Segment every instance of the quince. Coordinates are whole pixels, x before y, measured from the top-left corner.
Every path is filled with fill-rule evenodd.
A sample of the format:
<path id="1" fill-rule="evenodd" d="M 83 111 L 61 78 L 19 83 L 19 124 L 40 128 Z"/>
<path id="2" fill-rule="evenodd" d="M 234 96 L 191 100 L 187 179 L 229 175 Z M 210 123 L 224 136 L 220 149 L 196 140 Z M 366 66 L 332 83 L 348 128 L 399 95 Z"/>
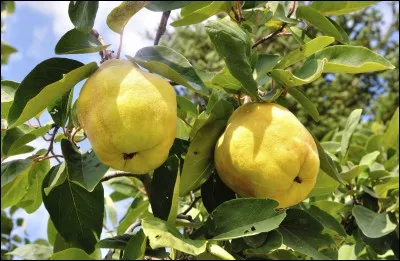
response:
<path id="1" fill-rule="evenodd" d="M 265 103 L 247 103 L 236 110 L 231 116 L 225 131 L 216 143 L 214 159 L 217 172 L 223 182 L 236 193 L 244 197 L 270 198 L 278 201 L 280 209 L 292 206 L 306 199 L 308 195 L 315 185 L 320 166 L 318 151 L 312 136 L 296 117 L 287 109 L 277 104 Z"/>
<path id="2" fill-rule="evenodd" d="M 165 80 L 153 74 L 143 71 L 131 62 L 127 60 L 119 60 L 115 59 L 104 62 L 95 73 L 91 75 L 81 90 L 77 103 L 77 115 L 80 123 L 85 131 L 95 153 L 103 163 L 115 169 L 131 172 L 137 174 L 144 174 L 157 168 L 165 161 L 175 138 L 176 130 L 176 120 L 177 114 L 176 95 L 172 86 Z"/>

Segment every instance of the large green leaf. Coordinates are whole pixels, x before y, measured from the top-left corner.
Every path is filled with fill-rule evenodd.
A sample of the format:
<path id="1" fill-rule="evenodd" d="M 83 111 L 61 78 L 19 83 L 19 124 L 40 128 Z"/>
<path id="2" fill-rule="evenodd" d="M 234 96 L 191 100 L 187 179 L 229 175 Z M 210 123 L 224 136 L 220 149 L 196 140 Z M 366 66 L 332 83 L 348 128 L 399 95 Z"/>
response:
<path id="1" fill-rule="evenodd" d="M 328 61 L 324 67 L 324 73 L 352 73 L 350 74 L 365 73 L 386 70 L 396 68 L 390 62 L 383 57 L 375 53 L 367 48 L 360 46 L 340 45 L 328 47 L 316 53 L 314 59 L 322 59 L 326 58 Z"/>
<path id="2" fill-rule="evenodd" d="M 336 232 L 341 236 L 343 237 L 347 237 L 347 236 L 346 232 L 341 224 L 332 216 L 328 213 L 322 210 L 315 206 L 311 206 L 307 211 L 322 224 L 325 228 L 330 229 Z"/>
<path id="3" fill-rule="evenodd" d="M 162 12 L 169 11 L 181 8 L 188 4 L 192 2 L 193 1 L 149 1 L 149 2 L 145 7 L 145 8 L 155 12 Z"/>
<path id="4" fill-rule="evenodd" d="M 267 258 L 271 256 L 267 255 L 272 251 L 281 247 L 283 240 L 281 233 L 276 230 L 274 230 L 267 233 L 267 239 L 264 244 L 256 248 L 251 248 L 244 250 L 244 254 L 247 256 L 254 257 L 263 257 Z M 244 238 L 245 239 L 248 237 Z"/>
<path id="5" fill-rule="evenodd" d="M 236 198 L 235 192 L 234 192 L 223 183 L 223 182 L 215 172 L 214 169 L 214 174 L 209 177 L 207 181 L 202 184 L 201 189 L 201 195 L 203 204 L 209 214 L 217 207 L 223 203 L 223 202 L 231 200 Z"/>
<path id="6" fill-rule="evenodd" d="M 225 240 L 249 236 L 270 231 L 276 229 L 285 217 L 286 216 L 285 212 L 279 212 L 275 211 L 279 203 L 270 199 L 250 199 L 240 198 L 227 201 L 218 206 L 210 215 L 202 229 L 206 231 L 206 238 L 210 238 L 213 240 Z"/>
<path id="7" fill-rule="evenodd" d="M 277 64 L 279 62 L 280 56 L 276 55 L 261 54 L 258 57 L 257 63 L 253 75 L 254 73 L 258 86 L 262 86 L 266 83 L 269 78 L 268 73 L 272 71 L 273 69 Z"/>
<path id="8" fill-rule="evenodd" d="M 177 102 L 178 108 L 179 108 L 185 111 L 193 116 L 197 116 L 198 114 L 197 108 L 196 105 L 186 98 L 182 96 L 177 96 Z"/>
<path id="9" fill-rule="evenodd" d="M 41 244 L 27 244 L 19 247 L 10 252 L 7 253 L 7 255 L 10 255 L 22 258 L 22 259 L 31 260 L 48 260 L 52 254 L 53 252 L 52 248 L 50 246 L 46 246 Z"/>
<path id="10" fill-rule="evenodd" d="M 73 87 L 72 89 L 66 92 L 62 97 L 57 100 L 47 108 L 50 115 L 57 126 L 65 126 L 66 123 L 69 115 L 71 107 L 73 95 Z"/>
<path id="11" fill-rule="evenodd" d="M 70 1 L 68 11 L 71 22 L 73 23 L 76 29 L 84 33 L 89 33 L 93 27 L 96 16 L 96 15 L 98 8 L 98 1 Z"/>
<path id="12" fill-rule="evenodd" d="M 118 235 L 120 235 L 124 233 L 133 222 L 137 219 L 146 217 L 148 214 L 149 201 L 145 201 L 141 198 L 136 197 L 131 205 L 128 209 L 126 214 L 120 222 L 120 223 L 117 230 Z"/>
<path id="13" fill-rule="evenodd" d="M 331 23 L 331 21 L 322 14 L 316 10 L 310 7 L 306 6 L 299 6 L 296 11 L 296 17 L 300 19 L 304 19 L 305 20 L 311 24 L 316 28 L 322 32 L 327 35 L 332 36 L 338 41 L 342 43 L 346 43 L 342 36 L 341 32 L 337 29 L 335 25 Z"/>
<path id="14" fill-rule="evenodd" d="M 155 217 L 162 219 L 168 222 L 169 224 L 174 225 L 176 217 L 178 210 L 179 190 L 180 182 L 180 172 L 179 174 L 180 165 L 179 158 L 175 155 L 173 155 L 168 158 L 164 164 L 155 170 L 153 176 L 151 184 L 152 190 L 150 197 L 150 201 L 153 213 Z"/>
<path id="15" fill-rule="evenodd" d="M 328 213 L 332 216 L 339 221 L 342 221 L 341 215 L 340 215 L 343 210 L 345 209 L 345 205 L 341 203 L 337 202 L 324 200 L 320 200 L 320 201 L 313 202 L 310 204 L 316 206 L 319 208 L 324 211 Z"/>
<path id="16" fill-rule="evenodd" d="M 198 5 L 195 1 L 181 9 L 183 10 L 187 8 L 184 12 L 185 15 L 180 19 L 175 21 L 169 25 L 176 27 L 181 26 L 185 26 L 199 23 L 207 19 L 212 16 L 221 12 L 228 12 L 230 11 L 231 3 L 227 1 L 212 1 L 207 5 L 195 10 L 192 11 L 194 12 L 189 13 L 188 10 L 190 10 L 194 7 L 190 6 L 193 5 L 199 6 Z"/>
<path id="17" fill-rule="evenodd" d="M 393 115 L 389 124 L 384 134 L 383 139 L 383 144 L 386 149 L 393 147 L 397 149 L 398 151 L 399 141 L 399 106 Z"/>
<path id="18" fill-rule="evenodd" d="M 392 223 L 392 222 L 386 212 L 382 214 L 376 213 L 364 207 L 359 205 L 354 205 L 352 212 L 353 216 L 354 216 L 358 226 L 364 235 L 370 238 L 378 238 L 388 234 L 392 232 L 396 228 L 396 224 Z"/>
<path id="19" fill-rule="evenodd" d="M 284 56 L 274 68 L 275 69 L 284 69 L 295 63 L 304 59 L 323 49 L 325 47 L 329 45 L 334 42 L 334 38 L 333 37 L 325 36 L 320 36 L 308 42 L 294 50 L 290 51 L 287 55 Z"/>
<path id="20" fill-rule="evenodd" d="M 300 89 L 296 88 L 288 88 L 288 93 L 301 104 L 304 109 L 314 120 L 318 122 L 319 120 L 319 116 L 320 116 L 316 106 L 311 102 L 308 98 Z"/>
<path id="21" fill-rule="evenodd" d="M 243 87 L 239 81 L 234 77 L 232 75 L 227 67 L 224 67 L 223 70 L 212 78 L 211 83 L 222 88 L 223 89 L 228 92 L 237 93 L 243 88 Z"/>
<path id="22" fill-rule="evenodd" d="M 144 234 L 143 230 L 139 230 L 136 234 L 132 236 L 130 240 L 128 242 L 125 248 L 124 254 L 122 259 L 125 260 L 143 260 L 145 254 L 146 246 L 146 237 Z"/>
<path id="23" fill-rule="evenodd" d="M 379 184 L 375 186 L 375 188 L 374 189 L 378 197 L 382 198 L 386 198 L 389 191 L 395 189 L 399 190 L 399 178 L 398 176 L 394 176 L 392 177 L 386 177 L 379 180 Z"/>
<path id="24" fill-rule="evenodd" d="M 226 120 L 218 120 L 202 127 L 191 141 L 183 166 L 180 185 L 180 195 L 183 196 L 187 194 L 192 190 L 197 188 L 209 178 L 213 169 L 213 153 L 216 142 L 226 126 Z"/>
<path id="25" fill-rule="evenodd" d="M 11 129 L 7 130 L 3 139 L 2 149 L 3 155 L 8 156 L 15 155 L 15 152 L 28 143 L 44 135 L 50 130 L 51 126 L 50 124 L 42 127 L 36 128 L 31 128 L 26 125 L 22 125 L 16 128 Z"/>
<path id="26" fill-rule="evenodd" d="M 321 13 L 327 15 L 341 15 L 357 11 L 365 8 L 378 2 L 380 1 L 315 1 L 309 6 L 317 10 Z"/>
<path id="27" fill-rule="evenodd" d="M 284 86 L 289 87 L 293 87 L 307 84 L 313 82 L 321 76 L 326 60 L 307 60 L 304 64 L 300 69 L 293 74 L 289 70 L 277 69 L 272 70 L 271 77 Z"/>
<path id="28" fill-rule="evenodd" d="M 109 14 L 107 17 L 107 21 L 106 21 L 109 28 L 113 31 L 117 33 L 122 34 L 124 29 L 126 25 L 132 17 L 148 3 L 148 1 L 123 1 L 119 6 L 114 8 Z"/>
<path id="29" fill-rule="evenodd" d="M 82 249 L 76 248 L 68 248 L 68 249 L 55 253 L 51 256 L 50 260 L 97 260 L 86 253 Z"/>
<path id="30" fill-rule="evenodd" d="M 55 47 L 55 54 L 76 54 L 91 53 L 100 51 L 106 48 L 111 45 L 102 45 L 100 41 L 96 37 L 91 34 L 87 34 L 79 31 L 76 29 L 72 29 L 62 36 L 60 40 L 57 43 Z"/>
<path id="31" fill-rule="evenodd" d="M 3 119 L 7 119 L 8 113 L 14 99 L 15 92 L 20 83 L 12 81 L 6 80 L 2 80 L 1 83 L 1 118 Z"/>
<path id="32" fill-rule="evenodd" d="M 272 18 L 273 14 L 271 11 L 265 8 L 253 8 L 255 9 L 251 9 L 242 11 L 243 17 L 245 21 L 245 23 L 250 25 L 251 26 L 262 26 Z"/>
<path id="33" fill-rule="evenodd" d="M 67 244 L 71 244 L 82 249 L 88 253 L 92 253 L 95 249 L 95 245 L 99 238 L 102 230 L 104 213 L 104 194 L 102 185 L 100 184 L 91 192 L 72 182 L 67 177 L 63 183 L 53 188 L 47 195 L 43 192 L 42 196 L 44 204 L 55 227 Z M 51 176 L 47 175 L 43 183 L 43 188 L 49 186 Z"/>
<path id="34" fill-rule="evenodd" d="M 86 65 L 74 60 L 63 58 L 50 58 L 37 65 L 24 79 L 19 86 L 15 93 L 14 101 L 10 109 L 8 117 L 8 122 L 11 128 L 20 124 L 33 117 L 59 98 L 79 82 L 89 76 L 98 68 L 95 62 L 90 63 Z"/>
<path id="35" fill-rule="evenodd" d="M 362 109 L 357 109 L 352 111 L 352 112 L 348 118 L 343 133 L 341 141 L 341 156 L 344 157 L 346 155 L 351 137 L 360 120 L 360 118 L 362 113 Z"/>
<path id="36" fill-rule="evenodd" d="M 230 72 L 242 85 L 247 93 L 254 98 L 257 97 L 257 82 L 253 79 L 251 63 L 251 40 L 248 34 L 235 23 L 226 19 L 221 20 L 219 19 L 208 23 L 205 27 L 207 32 L 217 51 L 221 58 L 223 58 Z M 232 50 L 236 50 L 233 53 Z"/>
<path id="37" fill-rule="evenodd" d="M 320 170 L 319 174 L 318 174 L 316 183 L 309 195 L 309 197 L 314 197 L 326 195 L 330 195 L 337 190 L 339 186 L 339 182 L 338 182 L 324 172 L 325 171 Z"/>
<path id="38" fill-rule="evenodd" d="M 320 161 L 320 166 L 321 170 L 322 170 L 335 180 L 341 183 L 344 183 L 343 179 L 340 176 L 331 158 L 325 151 L 322 147 L 318 140 L 313 136 L 315 142 L 317 147 Z"/>
<path id="39" fill-rule="evenodd" d="M 123 235 L 114 236 L 116 237 L 106 238 L 101 240 L 96 244 L 96 248 L 104 248 L 121 249 L 125 249 L 126 246 L 130 239 L 132 238 L 132 234 L 121 234 Z"/>
<path id="40" fill-rule="evenodd" d="M 80 185 L 84 188 L 89 191 L 93 191 L 109 168 L 109 167 L 101 163 L 98 158 L 93 151 L 89 151 L 84 154 L 80 153 L 69 140 L 63 139 L 61 142 L 61 149 L 65 159 L 67 166 L 68 176 L 70 181 Z"/>
<path id="41" fill-rule="evenodd" d="M 359 175 L 365 170 L 369 167 L 362 165 L 358 165 L 346 171 L 343 171 L 340 175 L 344 181 L 351 182 L 351 180 Z"/>
<path id="42" fill-rule="evenodd" d="M 203 240 L 193 240 L 185 238 L 174 226 L 169 226 L 166 222 L 156 218 L 147 218 L 142 221 L 142 227 L 146 236 L 148 237 L 150 242 L 150 246 L 154 249 L 162 247 L 166 247 L 178 250 L 185 253 L 193 255 L 198 255 L 206 251 L 206 245 L 207 241 Z"/>
<path id="43" fill-rule="evenodd" d="M 2 163 L 1 166 L 1 187 L 12 181 L 19 175 L 30 167 L 32 163 L 32 160 L 28 158 L 29 159 L 19 159 L 6 162 Z"/>
<path id="44" fill-rule="evenodd" d="M 170 48 L 163 46 L 153 46 L 140 49 L 136 54 L 134 58 L 127 56 L 129 59 L 152 72 L 159 74 L 198 93 L 205 95 L 209 94 L 208 88 L 204 84 L 192 66 L 185 57 Z"/>
<path id="45" fill-rule="evenodd" d="M 42 202 L 42 195 L 41 190 L 43 181 L 50 168 L 50 163 L 48 159 L 43 161 L 39 162 L 32 165 L 32 169 L 30 170 L 29 183 L 30 183 L 29 188 L 27 192 L 20 202 L 18 203 L 18 207 L 22 208 L 29 214 L 34 212 L 41 206 Z"/>
<path id="46" fill-rule="evenodd" d="M 294 250 L 307 255 L 317 260 L 337 259 L 337 250 L 329 251 L 329 249 L 335 246 L 335 240 L 328 234 L 323 234 L 324 227 L 320 222 L 305 211 L 298 209 L 289 209 L 287 212 L 287 216 L 280 226 L 279 231 L 283 237 L 283 243 Z"/>

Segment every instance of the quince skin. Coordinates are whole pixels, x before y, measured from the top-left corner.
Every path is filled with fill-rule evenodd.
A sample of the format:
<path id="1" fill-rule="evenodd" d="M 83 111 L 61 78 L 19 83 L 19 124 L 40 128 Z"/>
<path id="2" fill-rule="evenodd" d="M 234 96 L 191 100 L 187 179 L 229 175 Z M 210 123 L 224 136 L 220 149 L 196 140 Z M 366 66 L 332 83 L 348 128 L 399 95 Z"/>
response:
<path id="1" fill-rule="evenodd" d="M 236 110 L 229 119 L 226 129 L 216 144 L 214 161 L 218 175 L 226 185 L 239 195 L 246 197 L 270 198 L 278 201 L 280 209 L 292 206 L 306 199 L 308 195 L 315 185 L 320 163 L 317 148 L 312 136 L 296 117 L 287 109 L 277 104 L 265 103 L 247 103 Z"/>
<path id="2" fill-rule="evenodd" d="M 81 91 L 77 104 L 77 115 L 80 123 L 85 131 L 95 153 L 103 163 L 115 169 L 131 172 L 137 174 L 144 174 L 157 168 L 165 161 L 175 138 L 176 130 L 176 95 L 174 89 L 168 82 L 153 74 L 143 71 L 131 62 L 127 60 L 114 60 L 105 61 L 99 68 L 87 81 Z"/>

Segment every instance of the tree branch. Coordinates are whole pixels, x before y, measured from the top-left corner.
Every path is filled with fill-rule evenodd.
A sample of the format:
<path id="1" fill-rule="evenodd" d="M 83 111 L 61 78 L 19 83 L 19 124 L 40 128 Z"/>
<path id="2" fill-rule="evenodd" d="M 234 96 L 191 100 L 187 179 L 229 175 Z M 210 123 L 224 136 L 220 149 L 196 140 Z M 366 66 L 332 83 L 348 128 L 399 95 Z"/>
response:
<path id="1" fill-rule="evenodd" d="M 197 196 L 199 197 L 196 197 L 186 210 L 181 214 L 183 215 L 187 215 L 189 212 L 194 206 L 198 201 L 199 200 L 201 199 L 201 196 Z"/>
<path id="2" fill-rule="evenodd" d="M 165 33 L 166 29 L 167 22 L 170 15 L 171 11 L 165 11 L 167 12 L 163 12 L 158 29 L 156 35 L 154 42 L 154 45 L 158 45 L 162 35 Z"/>
<path id="3" fill-rule="evenodd" d="M 254 43 L 252 47 L 252 48 L 256 48 L 259 45 L 263 43 L 268 41 L 277 36 L 284 36 L 288 35 L 286 33 L 282 33 L 283 29 L 286 27 L 287 23 L 283 23 L 281 27 L 279 29 L 272 33 L 266 36 L 261 38 Z M 290 17 L 293 13 L 296 7 L 296 1 L 292 1 L 291 3 L 287 17 L 290 18 Z"/>
<path id="4" fill-rule="evenodd" d="M 114 178 L 123 177 L 133 177 L 138 179 L 142 182 L 146 193 L 148 197 L 150 197 L 151 189 L 151 179 L 149 174 L 135 174 L 127 172 L 119 171 L 115 171 L 103 177 L 103 178 L 99 181 L 104 182 Z"/>

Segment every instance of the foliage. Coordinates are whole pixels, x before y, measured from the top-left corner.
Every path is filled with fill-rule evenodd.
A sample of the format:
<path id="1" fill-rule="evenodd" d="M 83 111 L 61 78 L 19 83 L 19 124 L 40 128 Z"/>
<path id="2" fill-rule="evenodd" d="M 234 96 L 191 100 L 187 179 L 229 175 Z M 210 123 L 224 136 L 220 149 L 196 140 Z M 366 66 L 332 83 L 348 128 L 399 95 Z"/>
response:
<path id="1" fill-rule="evenodd" d="M 392 95 L 398 86 L 398 72 L 392 64 L 398 64 L 398 43 L 390 39 L 395 26 L 380 39 L 380 28 L 374 25 L 380 14 L 373 9 L 363 9 L 375 3 L 326 2 L 321 4 L 240 1 L 232 2 L 141 1 L 132 3 L 125 2 L 110 12 L 106 22 L 111 30 L 123 35 L 126 23 L 142 8 L 168 15 L 170 10 L 180 9 L 182 19 L 171 23 L 179 29 L 164 46 L 147 46 L 128 59 L 144 68 L 169 80 L 178 89 L 183 89 L 186 97 L 178 96 L 178 132 L 166 162 L 150 174 L 140 175 L 112 170 L 99 162 L 93 151 L 81 152 L 78 143 L 86 138 L 76 116 L 76 106 L 70 94 L 77 83 L 89 77 L 97 68 L 95 62 L 84 64 L 73 59 L 55 57 L 42 61 L 20 82 L 2 81 L 2 168 L 1 172 L 2 200 L 2 259 L 17 257 L 25 259 L 140 259 L 144 258 L 175 259 L 344 259 L 398 259 L 399 187 L 399 127 L 398 96 Z M 275 102 L 287 107 L 302 120 L 315 137 L 321 164 L 316 185 L 306 201 L 286 209 L 277 209 L 278 203 L 271 199 L 240 198 L 219 179 L 213 164 L 213 149 L 233 110 L 251 100 L 261 102 Z M 93 27 L 99 2 L 70 2 L 68 13 L 74 28 L 62 36 L 55 48 L 55 54 L 88 53 L 100 51 L 103 61 L 113 57 Z M 29 213 L 35 212 L 42 202 L 50 215 L 48 226 L 48 239 L 33 242 L 13 236 L 13 214 L 19 207 Z M 36 151 L 26 158 L 10 161 L 10 156 L 31 152 L 35 149 L 26 144 L 40 137 L 49 141 L 49 149 Z M 114 203 L 128 198 L 134 200 L 122 220 L 116 220 Z M 33 126 L 25 122 L 47 109 L 53 120 L 42 126 Z M 2 12 L 13 12 L 12 3 L 2 1 Z M 379 108 L 372 121 L 364 122 L 365 114 Z M 109 222 L 113 225 L 105 239 L 102 225 Z M 110 196 L 104 196 L 104 184 L 114 189 Z M 379 94 L 388 85 L 387 93 L 369 102 L 371 96 Z M 54 153 L 54 146 L 61 146 L 62 156 Z M 199 32 L 179 28 L 183 25 L 189 25 Z M 369 35 L 379 39 L 372 47 Z M 107 256 L 101 256 L 100 249 L 108 249 Z M 57 159 L 58 164 L 50 165 L 51 158 Z M 205 20 L 216 15 L 216 20 Z"/>

